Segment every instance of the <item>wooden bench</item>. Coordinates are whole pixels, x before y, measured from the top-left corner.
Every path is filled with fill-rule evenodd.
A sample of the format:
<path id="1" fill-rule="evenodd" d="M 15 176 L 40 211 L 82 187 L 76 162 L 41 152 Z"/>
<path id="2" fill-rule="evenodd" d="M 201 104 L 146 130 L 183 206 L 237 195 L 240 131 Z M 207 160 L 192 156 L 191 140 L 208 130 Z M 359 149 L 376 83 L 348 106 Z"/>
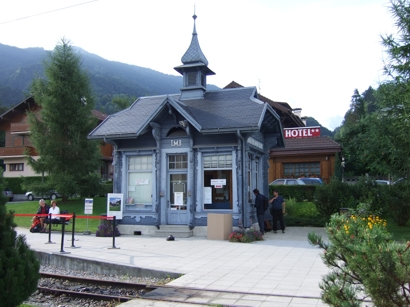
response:
<path id="1" fill-rule="evenodd" d="M 52 218 L 51 221 L 51 225 L 52 223 L 53 227 L 58 227 L 56 226 L 62 225 L 63 221 L 63 218 Z M 69 214 L 67 210 L 64 210 L 59 213 L 61 214 Z M 45 222 L 45 224 L 49 225 L 49 218 L 47 218 Z M 70 219 L 65 221 L 65 225 L 68 225 L 70 220 Z"/>

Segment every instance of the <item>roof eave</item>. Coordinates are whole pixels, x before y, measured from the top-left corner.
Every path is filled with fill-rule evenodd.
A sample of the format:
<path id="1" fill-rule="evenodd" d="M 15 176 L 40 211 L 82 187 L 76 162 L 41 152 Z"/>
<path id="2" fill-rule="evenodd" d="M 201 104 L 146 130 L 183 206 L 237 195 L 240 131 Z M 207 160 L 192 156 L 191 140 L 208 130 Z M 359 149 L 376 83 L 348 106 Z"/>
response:
<path id="1" fill-rule="evenodd" d="M 243 133 L 254 133 L 260 131 L 259 127 L 255 126 L 256 127 L 237 128 L 224 128 L 222 129 L 218 128 L 210 129 L 206 129 L 199 131 L 203 134 L 208 134 L 227 133 L 237 133 L 238 130 Z"/>

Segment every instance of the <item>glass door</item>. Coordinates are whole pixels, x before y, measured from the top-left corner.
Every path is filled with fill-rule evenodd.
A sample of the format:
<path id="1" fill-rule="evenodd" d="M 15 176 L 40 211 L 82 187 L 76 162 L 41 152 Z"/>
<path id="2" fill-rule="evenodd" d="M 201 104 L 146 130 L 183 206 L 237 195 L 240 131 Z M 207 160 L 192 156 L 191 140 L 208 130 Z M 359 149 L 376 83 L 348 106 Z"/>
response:
<path id="1" fill-rule="evenodd" d="M 188 224 L 187 197 L 187 173 L 169 173 L 168 196 L 168 210 L 169 224 Z"/>

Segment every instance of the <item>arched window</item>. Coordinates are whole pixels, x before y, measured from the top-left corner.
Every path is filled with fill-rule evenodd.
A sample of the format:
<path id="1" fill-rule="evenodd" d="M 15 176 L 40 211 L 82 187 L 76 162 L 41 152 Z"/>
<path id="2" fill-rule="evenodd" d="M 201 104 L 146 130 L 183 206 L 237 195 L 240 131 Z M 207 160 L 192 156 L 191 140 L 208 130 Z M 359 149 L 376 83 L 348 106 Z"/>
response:
<path id="1" fill-rule="evenodd" d="M 186 131 L 183 128 L 179 127 L 174 127 L 170 129 L 167 134 L 167 137 L 186 137 L 187 135 Z"/>

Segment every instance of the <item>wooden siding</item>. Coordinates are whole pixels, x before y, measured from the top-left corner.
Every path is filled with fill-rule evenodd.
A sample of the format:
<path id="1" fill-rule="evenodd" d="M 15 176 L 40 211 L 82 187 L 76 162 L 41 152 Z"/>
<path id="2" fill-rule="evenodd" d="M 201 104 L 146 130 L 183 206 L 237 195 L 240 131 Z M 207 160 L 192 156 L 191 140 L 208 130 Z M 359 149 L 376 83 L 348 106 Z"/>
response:
<path id="1" fill-rule="evenodd" d="M 102 143 L 101 141 L 100 146 L 101 153 L 104 158 L 108 158 L 112 159 L 113 150 L 113 146 L 110 144 L 103 142 Z"/>
<path id="2" fill-rule="evenodd" d="M 18 147 L 1 147 L 0 150 L 0 157 L 11 156 L 16 156 L 25 155 L 25 151 L 27 150 L 30 155 L 33 156 L 37 156 L 37 152 L 36 152 L 34 147 L 28 146 L 22 146 Z"/>
<path id="3" fill-rule="evenodd" d="M 329 183 L 330 179 L 334 174 L 334 166 L 336 157 L 335 154 L 318 154 L 314 155 L 306 155 L 290 156 L 286 156 L 270 158 L 269 161 L 268 181 L 269 183 L 279 178 L 284 178 L 284 163 L 301 163 L 316 162 L 320 162 L 320 177 L 324 182 Z"/>
<path id="4" fill-rule="evenodd" d="M 10 126 L 10 130 L 12 134 L 28 133 L 30 132 L 30 128 L 28 123 L 11 123 Z"/>

